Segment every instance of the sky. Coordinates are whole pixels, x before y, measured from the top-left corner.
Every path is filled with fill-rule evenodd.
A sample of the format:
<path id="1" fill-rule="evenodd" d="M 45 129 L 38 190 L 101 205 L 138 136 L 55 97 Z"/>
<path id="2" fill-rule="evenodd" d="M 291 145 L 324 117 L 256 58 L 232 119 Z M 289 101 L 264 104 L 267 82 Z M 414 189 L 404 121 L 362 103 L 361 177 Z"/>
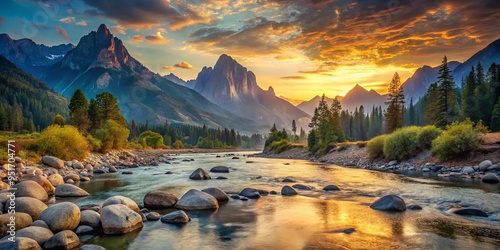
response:
<path id="1" fill-rule="evenodd" d="M 333 0 L 273 0 L 269 1 L 251 0 L 148 0 L 2 0 L 0 4 L 0 33 L 7 33 L 14 39 L 29 38 L 38 43 L 53 45 L 64 43 L 77 44 L 81 37 L 98 28 L 101 23 L 106 24 L 113 34 L 123 41 L 131 55 L 153 71 L 163 75 L 173 73 L 185 80 L 194 79 L 204 66 L 213 66 L 221 54 L 228 54 L 257 75 L 258 85 L 265 89 L 272 85 L 276 94 L 294 100 L 308 100 L 323 93 L 329 96 L 343 95 L 357 84 L 384 94 L 395 71 L 405 80 L 418 68 L 424 65 L 438 66 L 445 54 L 449 61 L 464 61 L 481 49 L 500 37 L 500 0 L 467 1 L 463 0 L 362 0 L 355 1 Z"/>

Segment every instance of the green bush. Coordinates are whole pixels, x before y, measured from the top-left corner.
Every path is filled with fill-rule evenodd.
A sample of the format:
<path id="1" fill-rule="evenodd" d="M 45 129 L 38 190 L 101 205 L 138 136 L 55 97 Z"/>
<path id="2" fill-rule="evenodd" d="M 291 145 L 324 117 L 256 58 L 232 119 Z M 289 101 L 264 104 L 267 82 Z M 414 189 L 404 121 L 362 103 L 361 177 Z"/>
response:
<path id="1" fill-rule="evenodd" d="M 432 141 L 436 139 L 442 132 L 443 131 L 439 128 L 438 128 L 433 125 L 430 125 L 420 128 L 420 133 L 419 133 L 417 138 L 418 144 L 418 146 L 421 150 L 430 149 L 432 145 Z"/>
<path id="2" fill-rule="evenodd" d="M 272 142 L 269 148 L 269 150 L 274 152 L 274 153 L 278 154 L 287 150 L 291 148 L 292 146 L 288 140 L 284 139 L 283 140 L 275 141 Z"/>
<path id="3" fill-rule="evenodd" d="M 474 123 L 469 120 L 459 123 L 455 122 L 448 126 L 444 132 L 432 142 L 432 152 L 436 154 L 440 161 L 445 161 L 450 160 L 456 158 L 461 158 L 465 156 L 472 151 L 477 150 L 480 146 L 480 139 L 482 134 L 481 130 L 484 129 L 480 126 L 478 127 L 474 127 Z"/>
<path id="4" fill-rule="evenodd" d="M 340 152 L 345 150 L 349 148 L 350 146 L 349 144 L 343 143 L 345 144 L 340 144 L 340 145 L 336 147 L 336 151 Z"/>
<path id="5" fill-rule="evenodd" d="M 41 134 L 35 146 L 40 154 L 47 155 L 51 155 L 66 160 L 71 160 L 75 159 L 79 160 L 83 160 L 87 157 L 90 148 L 87 140 L 75 127 L 67 125 L 62 127 L 58 125 L 52 125 L 45 129 Z"/>
<path id="6" fill-rule="evenodd" d="M 133 141 L 129 143 L 129 148 L 134 149 L 143 149 L 143 145 L 141 145 L 141 144 L 134 141 Z"/>
<path id="7" fill-rule="evenodd" d="M 383 153 L 384 147 L 384 142 L 386 135 L 380 135 L 378 136 L 373 138 L 369 141 L 368 142 L 366 146 L 367 148 L 368 158 L 373 160 L 374 159 L 378 158 L 384 155 Z"/>
<path id="8" fill-rule="evenodd" d="M 139 137 L 145 141 L 146 145 L 155 149 L 156 149 L 163 145 L 163 138 L 160 134 L 149 130 L 142 133 L 141 133 Z"/>
<path id="9" fill-rule="evenodd" d="M 386 160 L 405 160 L 410 158 L 417 154 L 419 150 L 417 139 L 421 128 L 414 126 L 399 129 L 385 137 L 383 151 Z"/>
<path id="10" fill-rule="evenodd" d="M 86 138 L 89 143 L 91 151 L 96 151 L 96 152 L 100 150 L 102 146 L 102 142 L 98 139 L 93 137 L 92 135 L 88 135 Z"/>
<path id="11" fill-rule="evenodd" d="M 125 148 L 128 144 L 128 139 L 130 131 L 129 132 L 128 128 L 122 125 L 113 120 L 107 120 L 105 124 L 102 129 L 97 129 L 95 137 L 98 138 L 102 143 L 100 151 L 102 152 L 106 152 L 112 149 L 121 149 Z"/>
<path id="12" fill-rule="evenodd" d="M 183 149 L 184 147 L 183 143 L 181 142 L 183 141 L 177 140 L 173 143 L 172 147 L 175 149 Z"/>

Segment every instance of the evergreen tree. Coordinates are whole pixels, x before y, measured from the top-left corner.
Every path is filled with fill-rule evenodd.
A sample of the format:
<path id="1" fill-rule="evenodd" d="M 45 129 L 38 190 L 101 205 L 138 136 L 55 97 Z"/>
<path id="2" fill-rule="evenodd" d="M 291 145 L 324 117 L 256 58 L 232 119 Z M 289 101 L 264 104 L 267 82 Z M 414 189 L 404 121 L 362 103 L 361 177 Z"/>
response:
<path id="1" fill-rule="evenodd" d="M 90 120 L 88 116 L 88 112 L 89 104 L 87 99 L 85 95 L 81 89 L 77 89 L 71 99 L 69 104 L 70 116 L 70 123 L 78 129 L 81 133 L 86 134 L 90 126 Z"/>
<path id="2" fill-rule="evenodd" d="M 476 97 L 480 114 L 480 118 L 486 126 L 490 125 L 491 114 L 493 105 L 491 100 L 492 96 L 490 85 L 486 83 L 485 78 L 484 71 L 482 65 L 478 62 L 476 67 L 477 71 L 476 78 L 477 86 L 475 92 Z"/>
<path id="3" fill-rule="evenodd" d="M 332 102 L 330 110 L 331 120 L 332 125 L 333 133 L 336 138 L 337 141 L 344 141 L 346 140 L 345 135 L 343 130 L 340 116 L 341 114 L 342 109 L 340 101 L 336 98 L 332 101 Z"/>
<path id="4" fill-rule="evenodd" d="M 292 141 L 295 142 L 296 142 L 296 134 L 297 128 L 295 120 L 292 120 L 292 127 L 293 137 Z"/>
<path id="5" fill-rule="evenodd" d="M 452 76 L 448 66 L 447 57 L 444 55 L 443 60 L 438 72 L 438 76 L 439 96 L 438 101 L 439 103 L 437 112 L 438 116 L 436 125 L 444 127 L 449 124 L 454 120 L 455 116 L 455 109 L 457 102 L 456 94 L 455 89 L 455 84 Z"/>
<path id="6" fill-rule="evenodd" d="M 56 125 L 62 126 L 61 127 L 65 125 L 65 120 L 63 116 L 59 114 L 58 114 L 54 117 L 53 122 L 53 124 Z"/>
<path id="7" fill-rule="evenodd" d="M 385 114 L 385 128 L 387 133 L 390 133 L 404 125 L 404 95 L 403 88 L 400 81 L 400 78 L 397 72 L 394 75 L 389 87 L 389 92 L 387 104 L 387 110 Z"/>
<path id="8" fill-rule="evenodd" d="M 413 126 L 413 125 L 417 125 L 416 120 L 416 115 L 415 108 L 413 102 L 413 98 L 410 99 L 410 104 L 408 114 L 408 121 L 409 119 L 408 125 Z"/>
<path id="9" fill-rule="evenodd" d="M 492 114 L 491 121 L 491 125 L 490 127 L 492 132 L 500 132 L 500 97 L 499 97 L 495 106 L 494 107 Z"/>
<path id="10" fill-rule="evenodd" d="M 301 126 L 300 131 L 300 141 L 303 142 L 304 142 L 306 138 L 306 133 L 305 131 Z"/>
<path id="11" fill-rule="evenodd" d="M 474 122 L 479 121 L 480 117 L 479 107 L 477 101 L 475 93 L 477 86 L 476 76 L 474 66 L 465 80 L 465 84 L 462 91 L 462 103 L 461 114 L 463 119 L 470 118 Z"/>

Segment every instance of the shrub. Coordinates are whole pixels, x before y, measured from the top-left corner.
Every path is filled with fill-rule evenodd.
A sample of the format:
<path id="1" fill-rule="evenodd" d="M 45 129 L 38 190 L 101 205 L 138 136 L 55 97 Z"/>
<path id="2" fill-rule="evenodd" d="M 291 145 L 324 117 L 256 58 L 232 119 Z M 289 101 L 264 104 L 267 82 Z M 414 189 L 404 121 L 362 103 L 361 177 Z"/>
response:
<path id="1" fill-rule="evenodd" d="M 292 146 L 288 140 L 284 139 L 283 140 L 275 141 L 273 141 L 269 147 L 269 150 L 274 152 L 274 153 L 278 154 L 287 150 L 291 148 Z"/>
<path id="2" fill-rule="evenodd" d="M 467 120 L 460 123 L 455 122 L 448 126 L 444 132 L 432 142 L 432 152 L 436 154 L 440 161 L 446 161 L 455 158 L 459 158 L 463 157 L 473 150 L 477 150 L 480 146 L 480 140 L 482 133 L 482 127 L 474 127 L 474 123 L 469 120 Z"/>
<path id="3" fill-rule="evenodd" d="M 89 143 L 90 149 L 93 151 L 98 151 L 100 150 L 102 146 L 102 142 L 98 139 L 93 137 L 92 135 L 88 135 L 86 138 Z"/>
<path id="4" fill-rule="evenodd" d="M 160 134 L 149 130 L 142 133 L 141 133 L 139 137 L 145 141 L 146 145 L 155 149 L 158 148 L 163 145 L 163 138 Z"/>
<path id="5" fill-rule="evenodd" d="M 336 147 L 336 151 L 340 152 L 345 150 L 349 148 L 350 146 L 349 144 L 343 143 L 345 144 L 340 144 L 340 145 Z"/>
<path id="6" fill-rule="evenodd" d="M 173 143 L 172 147 L 175 149 L 180 149 L 184 148 L 184 146 L 182 142 L 183 141 L 177 140 Z"/>
<path id="7" fill-rule="evenodd" d="M 379 135 L 379 136 L 372 138 L 367 144 L 367 148 L 368 158 L 373 160 L 382 156 L 383 156 L 384 142 L 386 135 Z"/>
<path id="8" fill-rule="evenodd" d="M 101 152 L 106 152 L 112 149 L 121 149 L 128 145 L 128 137 L 130 132 L 127 127 L 120 124 L 113 120 L 107 120 L 105 124 L 102 129 L 97 130 L 95 135 L 102 143 Z"/>
<path id="9" fill-rule="evenodd" d="M 385 137 L 384 142 L 383 153 L 387 161 L 388 160 L 405 160 L 410 158 L 417 154 L 419 149 L 417 139 L 421 128 L 414 126 L 399 129 Z"/>
<path id="10" fill-rule="evenodd" d="M 362 148 L 366 147 L 367 143 L 366 141 L 357 141 L 356 144 L 358 147 L 358 148 Z"/>
<path id="11" fill-rule="evenodd" d="M 438 128 L 433 125 L 430 125 L 420 128 L 420 133 L 419 133 L 417 138 L 418 144 L 418 146 L 421 150 L 430 149 L 432 145 L 432 141 L 438 137 L 442 132 L 443 131 L 439 128 Z"/>
<path id="12" fill-rule="evenodd" d="M 36 147 L 40 154 L 51 155 L 66 160 L 71 160 L 75 159 L 79 160 L 83 160 L 87 157 L 90 148 L 87 140 L 78 130 L 78 129 L 72 126 L 67 126 L 61 127 L 58 125 L 53 125 L 45 129 L 41 134 L 36 144 Z"/>
<path id="13" fill-rule="evenodd" d="M 129 148 L 134 149 L 143 149 L 143 146 L 141 144 L 134 141 L 133 141 L 129 143 Z"/>

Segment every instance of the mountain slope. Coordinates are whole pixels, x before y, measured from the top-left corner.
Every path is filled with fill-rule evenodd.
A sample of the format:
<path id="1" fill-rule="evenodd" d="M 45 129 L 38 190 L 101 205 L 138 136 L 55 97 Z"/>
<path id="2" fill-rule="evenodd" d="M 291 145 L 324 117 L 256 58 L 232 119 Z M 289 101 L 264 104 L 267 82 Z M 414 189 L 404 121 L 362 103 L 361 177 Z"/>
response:
<path id="1" fill-rule="evenodd" d="M 462 64 L 455 68 L 452 73 L 457 86 L 461 87 L 461 83 L 462 77 L 464 80 L 471 70 L 472 66 L 476 67 L 477 63 L 480 62 L 485 70 L 486 72 L 492 63 L 500 63 L 500 39 L 488 44 L 488 46 L 476 53 Z"/>
<path id="2" fill-rule="evenodd" d="M 5 34 L 0 34 L 0 54 L 16 65 L 20 68 L 37 77 L 40 77 L 43 72 L 51 65 L 61 60 L 66 53 L 74 47 L 72 44 L 63 44 L 51 47 L 40 44 L 38 44 L 27 38 L 16 40 L 11 39 L 9 35 Z"/>
<path id="3" fill-rule="evenodd" d="M 19 105 L 22 109 L 23 117 L 28 120 L 31 119 L 36 127 L 44 128 L 52 124 L 52 119 L 57 113 L 67 117 L 69 112 L 68 107 L 69 101 L 68 99 L 53 92 L 48 86 L 31 75 L 17 67 L 4 57 L 0 55 L 0 91 L 2 94 L 0 97 L 0 106 L 7 107 L 15 112 L 14 106 Z"/>
<path id="4" fill-rule="evenodd" d="M 300 109 L 312 116 L 314 115 L 314 110 L 318 105 L 321 99 L 321 97 L 317 95 L 316 96 L 311 99 L 311 100 L 303 102 L 296 106 Z M 325 100 L 327 101 L 328 106 L 332 105 L 333 99 L 334 98 L 330 98 L 325 96 Z"/>
<path id="5" fill-rule="evenodd" d="M 187 87 L 193 90 L 196 83 L 196 81 L 194 80 L 190 80 L 186 81 L 180 78 L 174 74 L 172 73 L 168 74 L 170 75 L 164 75 L 163 78 L 165 78 L 165 79 L 180 85 L 183 86 Z"/>
<path id="6" fill-rule="evenodd" d="M 117 97 L 122 112 L 128 120 L 133 119 L 142 123 L 146 121 L 153 124 L 164 123 L 167 118 L 171 122 L 199 125 L 204 124 L 211 127 L 232 127 L 246 133 L 257 132 L 260 128 L 256 123 L 236 116 L 212 103 L 195 91 L 179 85 L 165 79 L 159 75 L 152 72 L 135 59 L 129 54 L 122 41 L 112 35 L 106 26 L 103 24 L 96 30 L 83 37 L 75 48 L 67 53 L 62 60 L 53 65 L 42 78 L 57 91 L 66 96 L 71 96 L 77 88 L 82 89 L 89 99 L 97 94 L 106 91 Z"/>
<path id="7" fill-rule="evenodd" d="M 248 70 L 228 55 L 222 54 L 213 68 L 209 67 L 204 67 L 198 75 L 194 89 L 211 101 L 231 112 L 259 123 L 268 126 L 274 123 L 280 127 L 291 127 L 292 120 L 296 120 L 299 124 L 298 126 L 304 126 L 308 123 L 309 115 L 286 101 L 276 96 L 271 86 L 268 90 L 264 90 L 257 85 L 256 77 L 254 73 Z"/>

